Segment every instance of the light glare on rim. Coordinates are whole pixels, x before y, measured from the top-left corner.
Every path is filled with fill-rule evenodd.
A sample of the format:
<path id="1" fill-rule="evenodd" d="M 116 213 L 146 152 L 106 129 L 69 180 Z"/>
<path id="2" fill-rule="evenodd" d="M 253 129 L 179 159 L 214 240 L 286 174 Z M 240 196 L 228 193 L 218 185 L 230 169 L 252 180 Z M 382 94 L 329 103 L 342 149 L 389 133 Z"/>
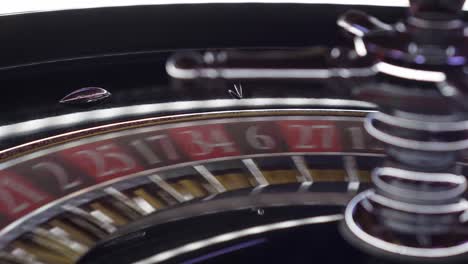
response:
<path id="1" fill-rule="evenodd" d="M 347 107 L 371 109 L 375 107 L 373 104 L 361 101 L 354 100 L 319 98 L 255 98 L 253 99 L 218 99 L 194 101 L 181 101 L 173 102 L 138 105 L 119 107 L 87 111 L 43 118 L 8 125 L 0 126 L 0 139 L 32 133 L 36 133 L 45 129 L 55 129 L 73 125 L 77 125 L 99 121 L 109 118 L 123 118 L 149 114 L 155 114 L 186 110 L 194 111 L 207 110 L 222 110 L 231 107 L 251 107 L 278 106 L 337 107 L 343 108 Z"/>

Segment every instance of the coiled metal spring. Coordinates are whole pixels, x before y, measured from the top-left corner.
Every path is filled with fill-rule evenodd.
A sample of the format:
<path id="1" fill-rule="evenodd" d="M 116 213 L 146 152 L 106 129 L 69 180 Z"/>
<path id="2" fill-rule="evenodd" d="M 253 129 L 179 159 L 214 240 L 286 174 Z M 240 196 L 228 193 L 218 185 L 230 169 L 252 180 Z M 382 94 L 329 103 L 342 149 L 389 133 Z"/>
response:
<path id="1" fill-rule="evenodd" d="M 468 147 L 468 140 L 465 135 L 468 130 L 468 122 L 455 115 L 439 116 L 429 116 L 399 112 L 395 114 L 376 112 L 368 115 L 364 124 L 366 131 L 372 136 L 385 144 L 388 156 L 383 165 L 372 172 L 373 189 L 361 193 L 352 200 L 346 209 L 345 218 L 348 228 L 361 239 L 384 250 L 416 257 L 443 257 L 462 253 L 468 251 L 468 242 L 464 241 L 460 231 L 466 229 L 465 224 L 468 220 L 468 201 L 463 198 L 467 187 L 467 179 L 456 171 L 457 153 Z M 401 239 L 406 241 L 400 244 Z"/>

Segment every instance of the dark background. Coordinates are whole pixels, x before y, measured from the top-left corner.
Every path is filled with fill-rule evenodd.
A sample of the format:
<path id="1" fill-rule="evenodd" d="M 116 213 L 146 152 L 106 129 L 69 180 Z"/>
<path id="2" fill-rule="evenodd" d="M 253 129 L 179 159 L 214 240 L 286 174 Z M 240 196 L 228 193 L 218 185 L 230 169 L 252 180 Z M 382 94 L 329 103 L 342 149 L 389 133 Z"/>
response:
<path id="1" fill-rule="evenodd" d="M 331 45 L 337 43 L 336 18 L 350 8 L 357 8 L 368 12 L 385 21 L 392 22 L 403 16 L 406 10 L 401 8 L 354 6 L 303 4 L 198 4 L 196 5 L 162 5 L 87 9 L 25 14 L 0 17 L 2 48 L 0 52 L 0 66 L 4 67 L 43 61 L 118 53 L 192 48 L 255 46 L 280 46 Z"/>

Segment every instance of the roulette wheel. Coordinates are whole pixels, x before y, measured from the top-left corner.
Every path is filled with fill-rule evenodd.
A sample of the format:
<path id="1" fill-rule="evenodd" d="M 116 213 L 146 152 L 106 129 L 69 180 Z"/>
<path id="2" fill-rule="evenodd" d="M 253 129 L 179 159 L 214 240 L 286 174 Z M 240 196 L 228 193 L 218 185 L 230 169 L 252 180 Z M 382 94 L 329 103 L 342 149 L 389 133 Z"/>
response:
<path id="1" fill-rule="evenodd" d="M 467 107 L 466 31 L 462 9 L 464 1 L 412 0 L 409 8 L 341 5 L 248 3 L 151 5 L 64 10 L 1 15 L 3 37 L 0 66 L 0 82 L 3 88 L 0 134 L 0 264 L 45 263 L 313 263 L 454 263 L 466 261 L 468 248 L 466 187 Z"/>

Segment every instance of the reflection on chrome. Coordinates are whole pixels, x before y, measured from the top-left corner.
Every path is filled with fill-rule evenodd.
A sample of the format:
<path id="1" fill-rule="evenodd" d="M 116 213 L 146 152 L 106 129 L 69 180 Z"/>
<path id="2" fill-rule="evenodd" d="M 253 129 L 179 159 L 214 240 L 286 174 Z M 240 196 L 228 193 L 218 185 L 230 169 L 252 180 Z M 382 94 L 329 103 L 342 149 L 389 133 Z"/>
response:
<path id="1" fill-rule="evenodd" d="M 296 68 L 292 69 L 286 68 L 249 68 L 248 66 L 236 68 L 231 68 L 207 65 L 207 66 L 195 65 L 201 58 L 206 56 L 196 53 L 188 53 L 186 54 L 177 54 L 170 58 L 166 64 L 166 71 L 172 78 L 184 80 L 188 80 L 204 78 L 209 79 L 217 79 L 219 78 L 228 80 L 251 79 L 297 79 L 302 80 L 323 79 L 327 79 L 339 77 L 343 79 L 357 77 L 369 77 L 375 75 L 376 71 L 373 67 L 353 68 Z M 181 68 L 176 65 L 183 60 L 193 60 L 193 66 Z"/>
<path id="2" fill-rule="evenodd" d="M 376 70 L 383 73 L 397 77 L 418 81 L 431 82 L 444 82 L 446 79 L 446 75 L 442 72 L 434 71 L 420 70 L 409 68 L 394 65 L 384 62 L 380 62 L 375 65 Z"/>
<path id="3" fill-rule="evenodd" d="M 316 98 L 256 98 L 254 99 L 225 99 L 194 101 L 184 101 L 165 103 L 139 105 L 88 111 L 33 120 L 8 125 L 0 126 L 0 139 L 32 133 L 38 132 L 47 129 L 54 129 L 102 121 L 113 118 L 127 118 L 150 114 L 160 114 L 186 110 L 187 111 L 219 110 L 238 107 L 253 107 L 264 108 L 277 106 L 294 107 L 313 107 L 317 108 L 326 107 L 335 108 L 351 107 L 365 109 L 373 109 L 374 105 L 370 103 L 355 100 Z"/>

